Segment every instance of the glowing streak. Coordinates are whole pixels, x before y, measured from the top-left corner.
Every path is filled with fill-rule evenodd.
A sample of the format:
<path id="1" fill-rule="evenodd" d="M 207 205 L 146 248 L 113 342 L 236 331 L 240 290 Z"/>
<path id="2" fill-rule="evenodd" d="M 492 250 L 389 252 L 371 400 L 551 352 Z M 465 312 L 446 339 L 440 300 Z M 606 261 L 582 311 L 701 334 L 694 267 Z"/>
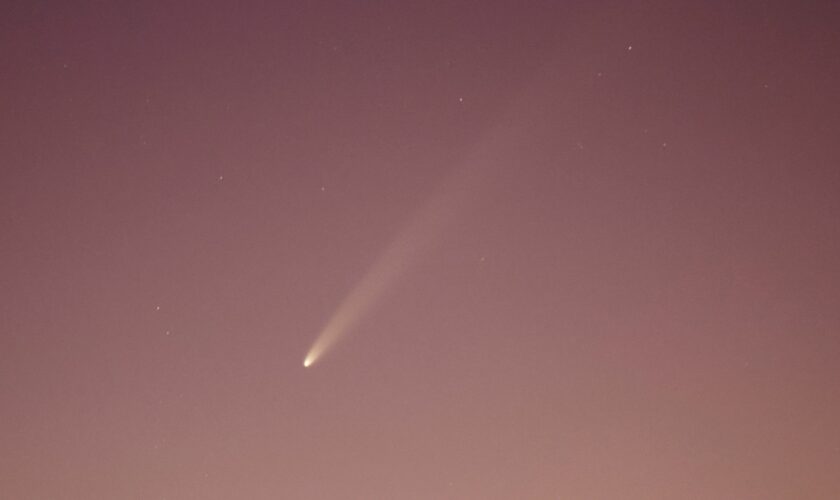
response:
<path id="1" fill-rule="evenodd" d="M 417 214 L 415 218 L 390 244 L 357 285 L 344 300 L 319 334 L 303 361 L 304 367 L 310 367 L 317 361 L 359 322 L 382 298 L 385 293 L 416 258 L 428 249 L 445 227 L 454 221 L 454 214 L 463 215 L 464 208 L 475 204 L 475 198 L 483 191 L 482 186 L 493 180 L 490 171 L 515 162 L 523 141 L 534 127 L 543 113 L 544 105 L 541 96 L 554 94 L 554 88 L 548 88 L 539 93 L 540 86 L 532 85 L 513 106 L 507 120 L 502 120 L 482 143 L 482 147 L 474 149 L 461 168 L 456 170 L 441 188 Z"/>

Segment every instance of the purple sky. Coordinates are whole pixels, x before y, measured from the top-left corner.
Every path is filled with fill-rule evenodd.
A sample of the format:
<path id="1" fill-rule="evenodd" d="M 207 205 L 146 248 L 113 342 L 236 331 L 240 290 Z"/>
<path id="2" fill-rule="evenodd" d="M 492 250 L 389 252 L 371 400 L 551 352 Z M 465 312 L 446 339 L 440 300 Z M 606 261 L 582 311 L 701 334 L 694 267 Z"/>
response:
<path id="1" fill-rule="evenodd" d="M 485 0 L 442 2 L 10 2 L 0 13 L 0 495 L 10 499 L 359 499 L 628 499 L 840 499 L 840 6 L 835 2 L 508 2 Z M 328 353 L 309 369 L 301 362 L 324 326 L 373 274 L 382 288 Z M 383 261 L 398 270 L 377 276 Z"/>

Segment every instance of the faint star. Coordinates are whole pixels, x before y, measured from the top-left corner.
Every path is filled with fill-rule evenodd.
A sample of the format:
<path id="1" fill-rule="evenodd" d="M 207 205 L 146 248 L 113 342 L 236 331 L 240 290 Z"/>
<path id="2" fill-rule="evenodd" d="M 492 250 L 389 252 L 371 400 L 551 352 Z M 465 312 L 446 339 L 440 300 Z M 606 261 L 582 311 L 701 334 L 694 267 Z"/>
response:
<path id="1" fill-rule="evenodd" d="M 628 45 L 627 50 L 630 51 L 632 50 L 632 45 Z"/>
<path id="2" fill-rule="evenodd" d="M 459 97 L 459 102 L 463 103 L 464 100 L 463 97 Z"/>

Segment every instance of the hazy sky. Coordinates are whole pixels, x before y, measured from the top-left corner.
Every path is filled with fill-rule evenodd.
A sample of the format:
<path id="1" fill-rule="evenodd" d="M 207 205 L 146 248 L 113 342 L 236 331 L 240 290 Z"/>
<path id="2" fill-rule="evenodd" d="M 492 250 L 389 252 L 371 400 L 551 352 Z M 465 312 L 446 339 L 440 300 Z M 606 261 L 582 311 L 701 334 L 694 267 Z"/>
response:
<path id="1" fill-rule="evenodd" d="M 0 12 L 0 495 L 9 499 L 389 500 L 598 499 L 840 499 L 840 10 L 838 2 L 627 1 L 529 2 L 483 0 L 440 2 L 32 2 L 7 2 Z M 344 324 L 340 339 L 310 368 L 301 364 L 326 324 Z"/>

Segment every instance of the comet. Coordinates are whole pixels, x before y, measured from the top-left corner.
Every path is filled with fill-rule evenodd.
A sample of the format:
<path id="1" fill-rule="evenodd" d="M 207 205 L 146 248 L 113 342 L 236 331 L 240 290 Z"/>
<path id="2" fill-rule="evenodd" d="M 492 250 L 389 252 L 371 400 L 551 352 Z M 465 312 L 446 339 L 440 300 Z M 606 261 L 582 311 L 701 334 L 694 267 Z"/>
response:
<path id="1" fill-rule="evenodd" d="M 544 106 L 542 96 L 553 95 L 554 89 L 548 85 L 536 85 L 531 84 L 502 118 L 484 138 L 444 180 L 414 216 L 392 240 L 339 305 L 320 331 L 304 359 L 303 367 L 310 368 L 352 331 L 357 328 L 360 321 L 382 302 L 386 295 L 413 264 L 432 249 L 446 231 L 466 215 L 467 209 L 476 207 L 480 197 L 486 195 L 488 183 L 504 184 L 504 178 L 498 174 L 517 162 L 518 154 L 543 112 Z"/>

